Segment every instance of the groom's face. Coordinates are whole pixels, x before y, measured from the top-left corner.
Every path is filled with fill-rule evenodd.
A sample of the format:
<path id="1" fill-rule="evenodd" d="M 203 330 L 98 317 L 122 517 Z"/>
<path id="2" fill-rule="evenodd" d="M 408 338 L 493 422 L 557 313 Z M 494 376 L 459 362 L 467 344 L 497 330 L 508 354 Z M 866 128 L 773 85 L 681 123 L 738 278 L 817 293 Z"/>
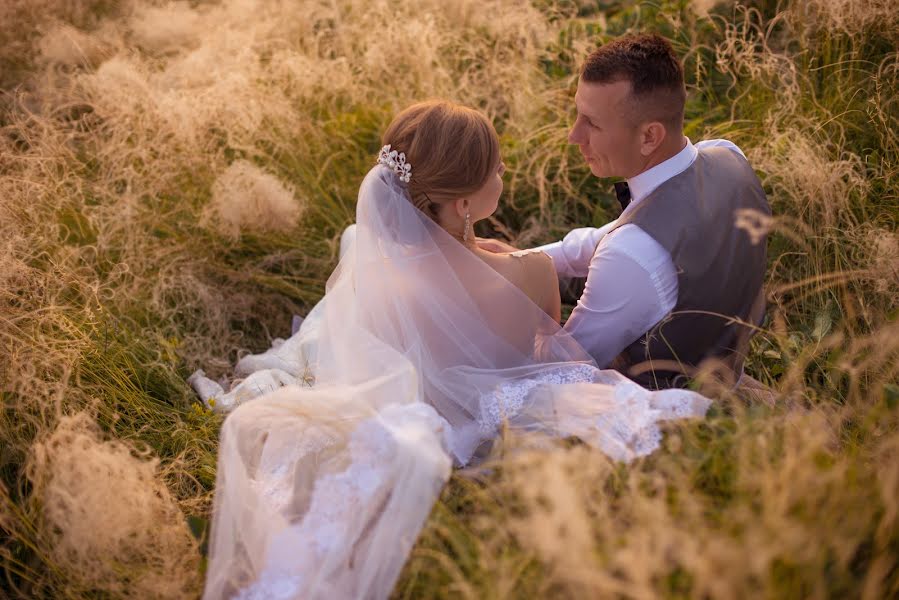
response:
<path id="1" fill-rule="evenodd" d="M 645 160 L 640 151 L 639 128 L 633 124 L 633 116 L 628 112 L 631 87 L 630 81 L 617 81 L 613 83 L 591 83 L 580 80 L 575 98 L 577 118 L 569 134 L 569 142 L 578 145 L 593 174 L 598 177 L 630 177 L 639 173 Z"/>

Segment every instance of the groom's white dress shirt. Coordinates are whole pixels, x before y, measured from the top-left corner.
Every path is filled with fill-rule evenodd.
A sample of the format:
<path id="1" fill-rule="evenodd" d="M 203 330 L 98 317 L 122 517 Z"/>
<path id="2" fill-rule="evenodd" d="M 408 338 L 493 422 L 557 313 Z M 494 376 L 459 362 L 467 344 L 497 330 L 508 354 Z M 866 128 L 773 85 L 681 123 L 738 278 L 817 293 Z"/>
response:
<path id="1" fill-rule="evenodd" d="M 550 255 L 560 278 L 587 277 L 586 288 L 564 327 L 595 359 L 600 367 L 606 367 L 627 346 L 664 318 L 675 307 L 678 296 L 678 277 L 670 254 L 648 234 L 634 224 L 626 224 L 610 233 L 617 221 L 613 221 L 600 228 L 582 228 L 573 230 L 560 241 L 539 248 Z M 722 146 L 744 156 L 742 151 L 733 143 L 721 139 L 698 142 L 695 146 L 687 139 L 684 149 L 669 159 L 627 180 L 632 199 L 622 216 L 628 213 L 662 183 L 687 169 L 696 159 L 699 148 Z"/>

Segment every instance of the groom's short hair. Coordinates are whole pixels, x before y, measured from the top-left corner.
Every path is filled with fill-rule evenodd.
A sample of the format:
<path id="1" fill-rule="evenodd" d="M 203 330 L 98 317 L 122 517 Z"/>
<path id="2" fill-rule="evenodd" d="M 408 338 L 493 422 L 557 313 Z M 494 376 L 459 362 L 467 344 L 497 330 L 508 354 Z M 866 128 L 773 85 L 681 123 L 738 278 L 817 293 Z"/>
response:
<path id="1" fill-rule="evenodd" d="M 682 130 L 686 97 L 683 66 L 668 40 L 656 34 L 631 34 L 616 39 L 598 48 L 590 54 L 581 69 L 581 79 L 588 83 L 613 83 L 624 80 L 631 82 L 632 115 L 635 123 L 657 120 L 670 129 Z"/>

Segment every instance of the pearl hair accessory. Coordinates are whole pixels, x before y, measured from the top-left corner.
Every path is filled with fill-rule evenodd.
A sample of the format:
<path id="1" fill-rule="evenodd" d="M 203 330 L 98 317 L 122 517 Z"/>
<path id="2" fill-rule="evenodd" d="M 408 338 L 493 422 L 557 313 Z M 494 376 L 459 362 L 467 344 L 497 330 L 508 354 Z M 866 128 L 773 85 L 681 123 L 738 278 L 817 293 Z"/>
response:
<path id="1" fill-rule="evenodd" d="M 399 152 L 395 150 L 391 150 L 391 145 L 386 145 L 381 148 L 377 163 L 385 165 L 396 173 L 400 180 L 408 183 L 411 178 L 411 165 L 407 163 L 405 153 Z"/>

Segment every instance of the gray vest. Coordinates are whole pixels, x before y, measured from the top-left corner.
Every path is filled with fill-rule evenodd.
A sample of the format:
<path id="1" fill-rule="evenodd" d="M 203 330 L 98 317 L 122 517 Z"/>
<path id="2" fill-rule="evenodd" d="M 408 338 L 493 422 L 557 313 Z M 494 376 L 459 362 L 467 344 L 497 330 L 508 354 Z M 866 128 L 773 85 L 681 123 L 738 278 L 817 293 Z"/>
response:
<path id="1" fill-rule="evenodd" d="M 766 236 L 753 240 L 747 231 L 735 226 L 737 211 L 748 209 L 771 215 L 763 187 L 748 162 L 727 148 L 715 147 L 700 150 L 694 163 L 683 172 L 661 184 L 616 224 L 616 228 L 629 223 L 637 225 L 670 253 L 678 275 L 678 298 L 672 313 L 627 347 L 613 365 L 642 385 L 655 389 L 680 386 L 702 361 L 712 357 L 727 361 L 745 349 L 751 329 L 732 322 L 732 317 L 759 325 L 764 311 L 762 291 L 766 266 Z"/>

